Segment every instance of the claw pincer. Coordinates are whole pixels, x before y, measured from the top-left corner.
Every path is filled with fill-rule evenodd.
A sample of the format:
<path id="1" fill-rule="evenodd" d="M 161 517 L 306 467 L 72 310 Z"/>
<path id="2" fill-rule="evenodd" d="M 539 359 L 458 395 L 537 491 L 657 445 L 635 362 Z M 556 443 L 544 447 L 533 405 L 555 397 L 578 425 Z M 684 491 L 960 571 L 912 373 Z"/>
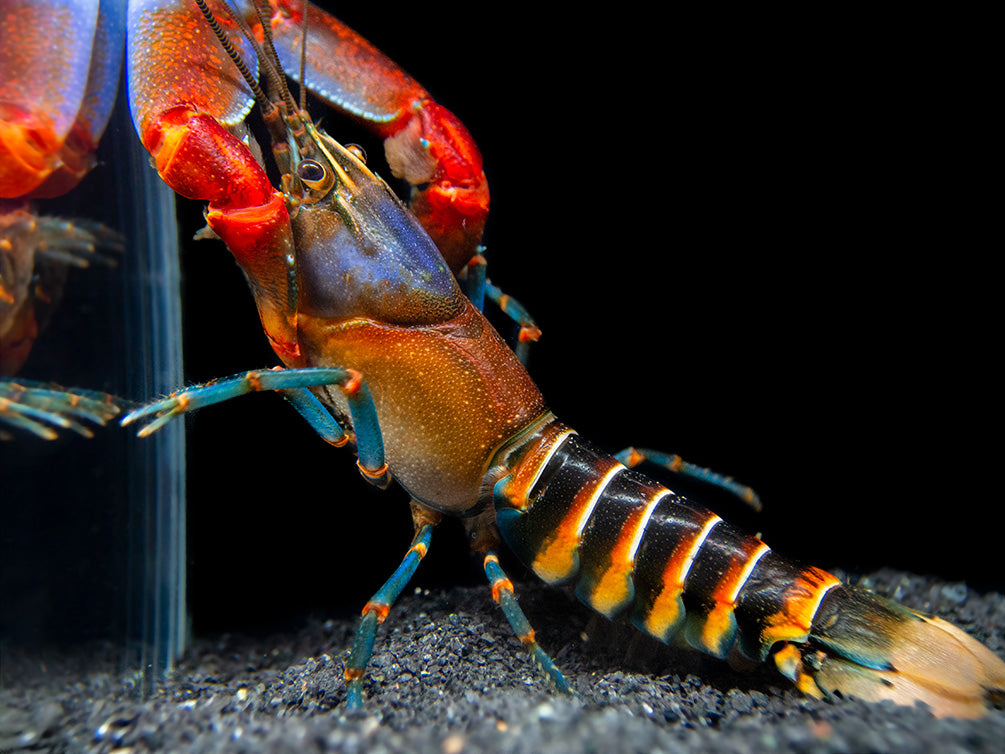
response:
<path id="1" fill-rule="evenodd" d="M 113 108 L 121 69 L 125 6 L 117 0 L 0 0 L 0 171 L 0 423 L 48 439 L 56 438 L 58 429 L 68 428 L 87 437 L 92 433 L 80 420 L 103 425 L 117 411 L 96 410 L 96 401 L 107 399 L 109 408 L 114 406 L 113 398 L 52 385 L 2 379 L 20 372 L 47 317 L 37 316 L 43 306 L 51 310 L 59 298 L 68 267 L 86 267 L 92 262 L 111 263 L 98 250 L 120 248 L 119 234 L 97 223 L 34 214 L 28 200 L 58 197 L 74 188 L 97 162 L 94 155 Z M 0 440 L 8 437 L 0 428 Z"/>
<path id="2" fill-rule="evenodd" d="M 147 0 L 130 3 L 127 21 L 127 57 L 129 61 L 129 87 L 134 122 L 144 146 L 151 152 L 162 178 L 182 196 L 208 201 L 207 224 L 225 243 L 245 269 L 255 290 L 263 326 L 276 351 L 286 360 L 298 358 L 294 325 L 288 313 L 295 305 L 296 285 L 289 268 L 293 242 L 285 196 L 275 188 L 246 143 L 235 134 L 253 103 L 252 93 L 232 70 L 232 63 L 209 27 L 189 2 Z M 243 43 L 239 35 L 231 28 L 232 41 L 246 57 L 254 59 L 254 52 Z M 207 71 L 217 71 L 216 79 Z"/>
<path id="3" fill-rule="evenodd" d="M 59 196 L 75 186 L 94 164 L 93 153 L 110 117 L 121 68 L 123 31 L 122 4 L 113 0 L 75 0 L 1 0 L 0 9 L 5 34 L 0 55 L 0 198 Z"/>
<path id="4" fill-rule="evenodd" d="M 384 140 L 387 160 L 395 177 L 405 179 L 412 187 L 410 207 L 456 275 L 478 251 L 488 214 L 489 191 L 478 146 L 456 115 L 434 101 L 428 91 L 357 32 L 315 6 L 298 0 L 274 1 L 271 22 L 281 65 L 295 78 L 299 78 L 303 21 L 306 13 L 306 85 L 327 102 L 369 125 Z"/>

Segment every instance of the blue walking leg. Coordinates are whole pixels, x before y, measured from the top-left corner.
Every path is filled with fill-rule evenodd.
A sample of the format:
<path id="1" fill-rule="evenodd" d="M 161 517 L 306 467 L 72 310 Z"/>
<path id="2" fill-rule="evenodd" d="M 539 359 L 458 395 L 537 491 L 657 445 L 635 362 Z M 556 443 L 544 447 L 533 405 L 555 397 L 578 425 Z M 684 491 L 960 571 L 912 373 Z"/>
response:
<path id="1" fill-rule="evenodd" d="M 80 422 L 86 421 L 101 426 L 118 413 L 124 401 L 100 392 L 78 389 L 68 389 L 55 384 L 24 380 L 0 379 L 0 424 L 5 424 L 13 428 L 30 432 L 43 439 L 54 439 L 58 434 L 53 427 L 71 430 L 85 437 L 93 436 L 92 430 Z"/>
<path id="2" fill-rule="evenodd" d="M 683 460 L 680 456 L 644 448 L 629 447 L 614 455 L 616 459 L 629 468 L 633 468 L 646 461 L 659 465 L 671 472 L 680 474 L 726 490 L 758 512 L 763 508 L 760 498 L 751 487 L 736 482 L 733 478 Z"/>
<path id="3" fill-rule="evenodd" d="M 363 699 L 363 674 L 371 657 L 377 628 L 386 618 L 392 605 L 407 585 L 427 551 L 431 540 L 434 523 L 427 523 L 419 527 L 410 547 L 396 571 L 374 595 L 367 603 L 362 612 L 362 619 L 354 640 L 353 646 L 345 665 L 344 674 L 347 690 L 347 706 L 354 709 L 361 707 Z"/>
<path id="4" fill-rule="evenodd" d="M 515 596 L 513 585 L 499 564 L 497 555 L 490 549 L 484 556 L 483 566 L 487 577 L 491 585 L 493 598 L 500 606 L 511 627 L 532 657 L 548 676 L 558 690 L 564 693 L 572 693 L 564 676 L 552 660 L 536 641 L 534 630 L 519 605 Z"/>
<path id="5" fill-rule="evenodd" d="M 360 469 L 367 480 L 381 487 L 386 486 L 390 479 L 384 457 L 383 442 L 371 394 L 361 375 L 354 370 L 335 367 L 315 367 L 317 368 L 256 370 L 188 388 L 132 411 L 122 419 L 122 425 L 153 417 L 138 433 L 142 437 L 153 433 L 173 418 L 192 410 L 223 402 L 249 393 L 267 391 L 285 391 L 293 404 L 323 438 L 335 444 L 344 443 L 343 430 L 316 399 L 306 397 L 306 388 L 337 385 L 346 396 L 355 434 Z"/>
<path id="6" fill-rule="evenodd" d="M 505 315 L 520 326 L 514 351 L 522 363 L 526 363 L 530 343 L 535 342 L 541 337 L 541 331 L 525 307 L 488 280 L 486 276 L 486 261 L 484 256 L 480 253 L 471 259 L 465 269 L 462 281 L 464 292 L 474 306 L 480 311 L 484 311 L 484 302 L 486 297 L 493 301 Z M 484 251 L 483 246 L 478 251 Z"/>
<path id="7" fill-rule="evenodd" d="M 529 351 L 529 344 L 538 340 L 541 335 L 541 331 L 525 307 L 519 302 L 488 281 L 486 281 L 486 294 L 500 309 L 503 313 L 520 326 L 515 352 L 521 362 L 525 364 Z"/>
<path id="8" fill-rule="evenodd" d="M 478 250 L 479 253 L 470 260 L 464 270 L 460 281 L 465 294 L 474 307 L 480 311 L 484 311 L 484 303 L 486 283 L 486 260 L 483 255 L 484 247 L 480 246 Z"/>

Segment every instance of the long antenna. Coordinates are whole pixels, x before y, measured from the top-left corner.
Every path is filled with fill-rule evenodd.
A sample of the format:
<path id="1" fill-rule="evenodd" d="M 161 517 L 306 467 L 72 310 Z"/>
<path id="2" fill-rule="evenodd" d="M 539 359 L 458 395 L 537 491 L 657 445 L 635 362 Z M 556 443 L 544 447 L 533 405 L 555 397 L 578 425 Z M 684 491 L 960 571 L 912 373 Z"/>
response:
<path id="1" fill-rule="evenodd" d="M 306 50 L 307 30 L 308 26 L 307 17 L 309 5 L 305 3 L 302 19 L 301 38 L 300 80 L 300 110 L 305 112 L 306 108 Z"/>
<path id="2" fill-rule="evenodd" d="M 226 34 L 220 26 L 215 15 L 204 0 L 195 0 L 195 1 L 221 45 L 234 63 L 251 90 L 262 109 L 266 110 L 275 106 L 260 86 L 245 64 L 239 52 L 234 48 Z"/>
<path id="3" fill-rule="evenodd" d="M 270 74 L 278 88 L 281 97 L 291 113 L 296 110 L 296 104 L 292 97 L 287 84 L 286 78 L 281 69 L 277 70 L 279 59 L 274 46 L 269 16 L 262 6 L 262 0 L 256 0 L 255 7 L 262 30 L 265 48 L 268 54 L 263 57 L 269 61 L 268 68 Z"/>

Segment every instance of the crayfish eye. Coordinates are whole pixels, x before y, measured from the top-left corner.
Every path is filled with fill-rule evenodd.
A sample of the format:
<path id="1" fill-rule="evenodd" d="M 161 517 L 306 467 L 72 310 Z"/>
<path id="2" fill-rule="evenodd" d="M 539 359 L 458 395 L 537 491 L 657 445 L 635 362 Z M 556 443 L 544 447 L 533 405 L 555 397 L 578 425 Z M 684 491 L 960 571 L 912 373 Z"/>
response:
<path id="1" fill-rule="evenodd" d="M 313 199 L 307 196 L 303 197 L 309 202 L 318 201 L 331 190 L 335 183 L 335 173 L 316 160 L 308 159 L 296 166 L 296 176 L 308 191 L 314 195 Z"/>
<path id="2" fill-rule="evenodd" d="M 305 159 L 298 164 L 296 169 L 298 177 L 307 188 L 316 191 L 327 191 L 331 183 L 331 177 L 328 170 L 318 161 L 311 159 Z"/>
<path id="3" fill-rule="evenodd" d="M 353 143 L 345 145 L 346 150 L 352 154 L 364 164 L 366 164 L 367 159 L 365 151 L 361 146 Z"/>

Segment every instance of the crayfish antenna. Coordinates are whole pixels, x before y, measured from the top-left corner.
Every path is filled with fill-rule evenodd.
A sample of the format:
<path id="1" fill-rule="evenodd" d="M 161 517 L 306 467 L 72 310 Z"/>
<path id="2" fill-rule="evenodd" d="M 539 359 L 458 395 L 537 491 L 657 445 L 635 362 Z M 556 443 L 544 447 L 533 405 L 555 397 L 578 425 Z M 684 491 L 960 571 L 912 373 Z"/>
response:
<path id="1" fill-rule="evenodd" d="M 810 678 L 824 694 L 838 693 L 870 701 L 890 700 L 900 705 L 927 704 L 936 717 L 976 718 L 983 716 L 989 708 L 1005 704 L 1005 662 L 986 647 L 960 629 L 941 619 L 915 611 L 861 589 L 845 587 L 832 591 L 821 606 L 795 678 L 802 689 L 808 685 L 800 681 Z"/>

